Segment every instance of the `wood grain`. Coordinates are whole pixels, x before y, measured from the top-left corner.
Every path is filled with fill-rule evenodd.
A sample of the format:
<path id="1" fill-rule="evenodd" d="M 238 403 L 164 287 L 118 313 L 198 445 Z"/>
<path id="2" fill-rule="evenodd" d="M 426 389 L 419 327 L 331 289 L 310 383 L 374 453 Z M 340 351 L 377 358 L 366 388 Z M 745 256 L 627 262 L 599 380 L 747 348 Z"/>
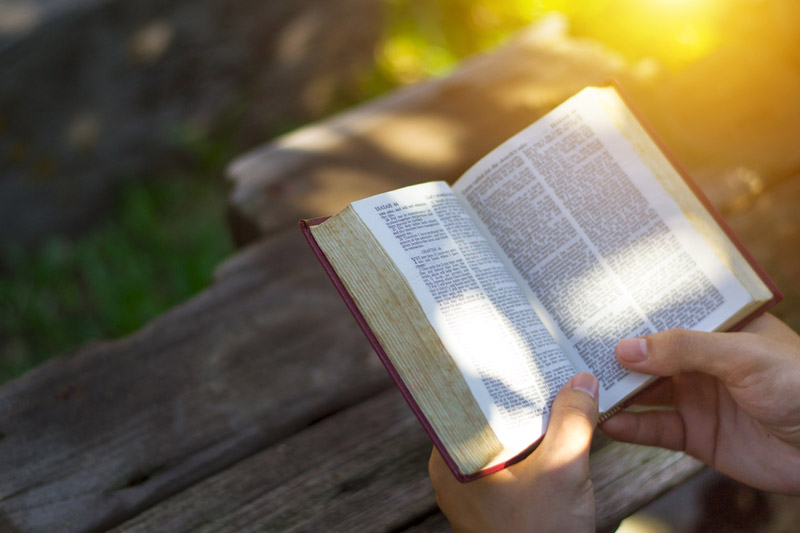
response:
<path id="1" fill-rule="evenodd" d="M 398 392 L 390 390 L 353 408 L 327 419 L 307 429 L 168 500 L 122 525 L 114 531 L 150 531 L 156 526 L 172 532 L 206 531 L 223 532 L 248 531 L 391 531 L 416 516 L 427 514 L 435 507 L 433 493 L 427 478 L 427 460 L 432 445 Z"/>
<path id="2" fill-rule="evenodd" d="M 329 418 L 267 449 L 167 500 L 118 527 L 115 532 L 151 531 L 158 528 L 176 533 L 194 531 L 355 531 L 364 532 L 411 531 L 447 531 L 450 527 L 436 511 L 435 499 L 427 477 L 427 460 L 432 446 L 398 392 L 391 390 Z M 703 468 L 699 462 L 678 452 L 623 444 L 600 439 L 600 448 L 592 454 L 592 477 L 595 488 L 598 529 L 608 529 L 637 509 Z"/>
<path id="3" fill-rule="evenodd" d="M 95 530 L 115 525 L 157 502 L 295 432 L 318 419 L 376 393 L 390 384 L 385 372 L 295 227 L 273 239 L 241 252 L 221 268 L 216 285 L 127 338 L 112 342 L 91 344 L 55 360 L 0 388 L 0 522 L 10 530 L 30 531 Z"/>
<path id="4" fill-rule="evenodd" d="M 602 530 L 609 529 L 637 510 L 700 471 L 703 467 L 701 462 L 681 452 L 614 442 L 609 443 L 591 455 L 591 476 L 595 492 L 597 519 L 597 529 Z"/>

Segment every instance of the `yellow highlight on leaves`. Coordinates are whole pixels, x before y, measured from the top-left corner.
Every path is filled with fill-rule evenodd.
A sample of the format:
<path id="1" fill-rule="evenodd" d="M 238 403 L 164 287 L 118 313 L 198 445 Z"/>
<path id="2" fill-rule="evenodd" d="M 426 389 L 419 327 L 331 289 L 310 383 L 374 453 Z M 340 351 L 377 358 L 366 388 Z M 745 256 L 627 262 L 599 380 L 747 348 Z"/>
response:
<path id="1" fill-rule="evenodd" d="M 379 51 L 379 61 L 385 65 L 388 71 L 392 73 L 399 82 L 404 83 L 412 83 L 418 81 L 424 77 L 424 71 L 422 63 L 422 47 L 406 39 L 399 37 L 388 39 Z"/>

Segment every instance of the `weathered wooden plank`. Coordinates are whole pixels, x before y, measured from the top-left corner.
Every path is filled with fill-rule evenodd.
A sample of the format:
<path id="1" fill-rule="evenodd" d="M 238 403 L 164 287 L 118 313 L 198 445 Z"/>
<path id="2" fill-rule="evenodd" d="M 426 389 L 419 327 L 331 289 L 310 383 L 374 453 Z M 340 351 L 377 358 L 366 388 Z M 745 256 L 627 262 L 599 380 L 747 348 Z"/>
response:
<path id="1" fill-rule="evenodd" d="M 682 453 L 662 449 L 612 442 L 592 454 L 591 473 L 595 494 L 598 530 L 609 529 L 634 512 L 703 469 L 703 464 L 697 460 Z"/>
<path id="2" fill-rule="evenodd" d="M 111 527 L 157 502 L 325 416 L 375 393 L 389 384 L 387 376 L 295 227 L 287 232 L 241 253 L 222 267 L 216 284 L 189 302 L 164 315 L 134 335 L 119 341 L 89 345 L 66 357 L 59 358 L 0 388 L 0 522 L 9 531 L 84 531 Z"/>
<path id="3" fill-rule="evenodd" d="M 402 530 L 405 533 L 448 533 L 452 532 L 452 528 L 444 515 L 437 509 L 435 513 L 425 518 L 418 523 Z"/>
<path id="4" fill-rule="evenodd" d="M 174 533 L 193 531 L 390 531 L 435 507 L 432 489 L 426 475 L 427 459 L 430 453 L 430 441 L 398 392 L 392 390 L 323 421 L 202 482 L 125 523 L 114 531 L 151 531 L 155 526 Z"/>
<path id="5" fill-rule="evenodd" d="M 0 498 L 0 527 L 7 530 L 87 530 L 111 526 L 299 429 L 312 421 L 357 401 L 386 386 L 385 375 L 294 229 L 268 242 L 246 250 L 222 267 L 217 285 L 126 340 L 84 347 L 68 358 L 58 360 L 0 389 Z M 797 251 L 799 182 L 795 177 L 762 195 L 749 210 L 730 215 L 733 225 L 786 290 L 797 294 Z M 626 486 L 651 496 L 668 486 L 693 470 L 693 464 L 682 459 L 663 469 L 660 461 L 640 458 L 632 477 L 620 476 L 617 485 L 609 485 L 608 512 L 624 513 L 639 500 L 627 499 Z M 636 481 L 636 472 L 643 476 L 667 475 L 645 489 Z M 598 482 L 598 509 L 603 505 Z"/>
<path id="6" fill-rule="evenodd" d="M 398 393 L 388 390 L 380 396 L 344 411 L 196 485 L 123 524 L 116 531 L 148 531 L 158 528 L 177 533 L 192 531 L 398 531 L 407 523 L 411 531 L 447 531 L 446 521 L 435 515 L 435 500 L 425 471 L 431 444 Z M 598 529 L 606 529 L 699 470 L 700 463 L 682 453 L 617 443 L 602 439 L 601 448 L 592 454 L 592 476 L 597 504 Z"/>
<path id="7" fill-rule="evenodd" d="M 228 174 L 235 187 L 231 199 L 235 235 L 244 242 L 282 227 L 287 221 L 335 213 L 351 201 L 403 185 L 436 179 L 454 180 L 480 157 L 584 86 L 603 82 L 613 75 L 623 75 L 621 59 L 594 42 L 568 38 L 565 20 L 554 16 L 523 32 L 512 44 L 489 55 L 476 57 L 464 63 L 450 76 L 404 89 L 329 119 L 301 129 L 240 157 L 229 167 Z"/>

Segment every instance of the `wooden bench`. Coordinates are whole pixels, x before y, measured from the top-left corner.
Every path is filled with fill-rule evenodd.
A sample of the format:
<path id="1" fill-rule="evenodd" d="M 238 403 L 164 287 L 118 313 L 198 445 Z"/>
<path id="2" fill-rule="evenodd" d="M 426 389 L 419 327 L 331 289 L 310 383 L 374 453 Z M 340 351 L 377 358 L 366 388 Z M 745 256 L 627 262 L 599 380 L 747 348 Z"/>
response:
<path id="1" fill-rule="evenodd" d="M 125 339 L 87 344 L 0 388 L 0 531 L 444 531 L 449 527 L 437 509 L 426 471 L 430 442 L 391 382 L 296 229 L 297 218 L 332 213 L 350 200 L 404 184 L 435 178 L 453 179 L 484 152 L 576 90 L 614 75 L 625 77 L 624 65 L 592 44 L 568 39 L 558 24 L 551 21 L 532 30 L 500 52 L 471 61 L 448 78 L 408 89 L 289 135 L 233 162 L 229 177 L 235 182 L 231 203 L 232 228 L 243 248 L 218 268 L 213 286 Z M 596 438 L 591 462 L 599 529 L 605 530 L 703 467 L 682 453 L 619 444 Z M 799 293 L 797 269 L 777 260 L 794 243 L 800 180 L 787 179 L 762 193 L 729 220 L 788 294 Z M 721 187 L 715 200 L 724 203 L 731 188 Z M 766 224 L 783 229 L 768 233 L 757 231 Z"/>

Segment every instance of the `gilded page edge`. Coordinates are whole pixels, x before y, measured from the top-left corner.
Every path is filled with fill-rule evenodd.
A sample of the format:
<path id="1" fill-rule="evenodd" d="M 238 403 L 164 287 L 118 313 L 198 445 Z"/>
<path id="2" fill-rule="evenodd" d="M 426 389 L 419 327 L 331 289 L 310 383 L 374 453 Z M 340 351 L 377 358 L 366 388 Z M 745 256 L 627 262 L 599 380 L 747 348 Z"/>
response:
<path id="1" fill-rule="evenodd" d="M 491 466 L 500 454 L 505 455 L 503 446 L 492 430 L 453 359 L 446 350 L 403 275 L 368 228 L 352 208 L 348 207 L 322 224 L 311 227 L 312 233 L 353 299 L 409 391 L 461 472 L 469 475 Z"/>

